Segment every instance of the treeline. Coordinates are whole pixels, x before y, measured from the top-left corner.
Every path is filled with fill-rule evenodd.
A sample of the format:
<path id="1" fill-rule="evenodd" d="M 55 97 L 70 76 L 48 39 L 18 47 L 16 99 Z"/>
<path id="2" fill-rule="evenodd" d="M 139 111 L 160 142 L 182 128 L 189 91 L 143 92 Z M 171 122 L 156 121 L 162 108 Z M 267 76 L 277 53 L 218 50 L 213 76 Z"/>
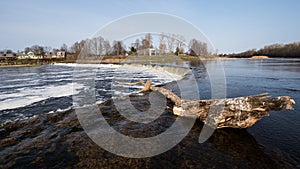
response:
<path id="1" fill-rule="evenodd" d="M 208 47 L 206 43 L 196 39 L 191 39 L 186 46 L 186 41 L 183 36 L 174 34 L 170 34 L 162 33 L 156 41 L 159 44 L 155 44 L 153 38 L 151 34 L 146 34 L 146 35 L 136 39 L 127 47 L 122 41 L 114 41 L 111 43 L 107 40 L 100 36 L 89 39 L 83 40 L 76 42 L 69 48 L 69 52 L 73 53 L 77 57 L 82 51 L 84 56 L 88 57 L 99 56 L 118 56 L 127 54 L 128 55 L 149 55 L 149 49 L 154 50 L 156 55 L 167 55 L 174 54 L 176 55 L 183 54 L 195 56 L 209 56 Z"/>
<path id="2" fill-rule="evenodd" d="M 34 45 L 30 47 L 25 47 L 23 51 L 19 51 L 19 50 L 16 52 L 10 49 L 8 49 L 0 50 L 0 54 L 10 54 L 19 55 L 23 53 L 28 54 L 26 53 L 33 52 L 35 56 L 36 55 L 43 55 L 51 53 L 54 53 L 58 51 L 63 51 L 67 52 L 68 50 L 68 48 L 66 44 L 63 44 L 59 49 L 53 48 L 49 46 L 46 46 Z"/>
<path id="3" fill-rule="evenodd" d="M 100 56 L 116 56 L 135 55 L 144 56 L 148 55 L 152 55 L 151 52 L 154 52 L 154 55 L 178 55 L 182 54 L 194 56 L 208 56 L 211 54 L 208 50 L 208 45 L 200 40 L 196 39 L 192 39 L 187 42 L 183 36 L 174 34 L 162 33 L 158 36 L 156 41 L 150 33 L 149 33 L 136 39 L 126 47 L 126 45 L 121 41 L 114 40 L 112 43 L 109 40 L 105 39 L 101 36 L 94 37 L 89 39 L 78 41 L 68 47 L 65 43 L 58 49 L 53 48 L 49 46 L 33 45 L 33 46 L 24 48 L 24 50 L 16 52 L 9 49 L 4 50 L 0 51 L 1 56 L 11 53 L 15 56 L 26 54 L 32 51 L 36 55 L 42 55 L 40 56 L 48 55 L 54 53 L 58 51 L 63 51 L 67 54 L 67 58 L 72 59 L 77 59 L 80 53 L 86 58 L 94 58 L 96 59 Z"/>
<path id="4" fill-rule="evenodd" d="M 227 54 L 221 54 L 219 55 L 224 57 L 243 58 L 249 58 L 253 56 L 266 56 L 274 58 L 299 58 L 300 56 L 300 42 L 293 42 L 295 43 L 283 44 L 275 44 L 266 46 L 261 49 L 258 50 L 254 49 L 239 53 Z"/>

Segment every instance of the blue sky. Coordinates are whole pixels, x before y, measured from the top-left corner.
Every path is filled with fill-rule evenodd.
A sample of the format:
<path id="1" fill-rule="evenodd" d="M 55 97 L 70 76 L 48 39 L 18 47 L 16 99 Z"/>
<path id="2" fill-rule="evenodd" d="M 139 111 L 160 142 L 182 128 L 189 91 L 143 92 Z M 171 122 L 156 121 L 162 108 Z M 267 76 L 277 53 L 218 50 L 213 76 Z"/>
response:
<path id="1" fill-rule="evenodd" d="M 70 1 L 54 0 L 49 1 L 43 0 L 9 0 L 0 2 L 0 49 L 5 49 L 22 50 L 26 47 L 36 44 L 50 46 L 58 49 L 64 42 L 69 46 L 76 41 L 90 37 L 98 30 L 106 24 L 121 17 L 132 14 L 142 12 L 161 12 L 178 16 L 185 19 L 193 24 L 201 30 L 221 53 L 226 53 L 239 52 L 254 48 L 260 48 L 266 45 L 277 43 L 286 43 L 300 41 L 300 1 L 296 0 L 250 0 L 246 1 L 238 0 L 209 0 L 205 1 L 163 0 L 140 1 L 136 0 L 102 1 L 94 1 L 74 0 Z"/>

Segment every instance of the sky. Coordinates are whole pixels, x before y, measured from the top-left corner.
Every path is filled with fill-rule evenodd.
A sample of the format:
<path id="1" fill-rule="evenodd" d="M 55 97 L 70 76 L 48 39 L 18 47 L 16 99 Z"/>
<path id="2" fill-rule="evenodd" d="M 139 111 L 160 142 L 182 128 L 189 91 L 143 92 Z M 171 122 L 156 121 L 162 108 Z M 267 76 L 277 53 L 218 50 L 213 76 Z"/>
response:
<path id="1" fill-rule="evenodd" d="M 0 2 L 0 50 L 5 49 L 22 50 L 26 47 L 31 46 L 36 44 L 55 48 L 59 48 L 64 42 L 70 47 L 74 42 L 88 38 L 95 34 L 98 30 L 107 24 L 119 18 L 137 13 L 148 12 L 160 12 L 177 16 L 191 23 L 199 29 L 210 41 L 220 53 L 235 53 L 244 51 L 250 49 L 259 49 L 266 45 L 277 43 L 288 43 L 300 41 L 300 0 L 249 0 L 245 1 L 237 0 L 165 0 L 118 0 L 103 1 L 65 0 L 4 0 Z"/>

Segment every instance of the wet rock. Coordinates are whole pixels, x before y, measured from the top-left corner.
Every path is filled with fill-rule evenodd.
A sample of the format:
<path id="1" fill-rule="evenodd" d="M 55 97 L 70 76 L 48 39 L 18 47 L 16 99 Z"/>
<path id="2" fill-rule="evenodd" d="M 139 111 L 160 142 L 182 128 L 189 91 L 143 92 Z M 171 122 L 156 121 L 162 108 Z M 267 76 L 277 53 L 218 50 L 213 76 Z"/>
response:
<path id="1" fill-rule="evenodd" d="M 225 130 L 217 130 L 209 140 L 202 144 L 198 144 L 198 139 L 203 123 L 198 120 L 188 135 L 177 145 L 170 150 L 159 155 L 147 158 L 137 159 L 121 157 L 113 154 L 101 148 L 90 139 L 81 127 L 74 110 L 68 110 L 68 111 L 50 114 L 43 114 L 30 119 L 7 123 L 0 126 L 1 137 L 0 142 L 0 168 L 235 168 L 292 168 L 298 164 L 292 163 L 278 163 L 265 154 L 260 145 L 256 143 L 255 139 L 244 130 L 231 129 Z M 118 131 L 129 136 L 142 138 L 154 136 L 163 132 L 173 124 L 176 118 L 172 113 L 172 102 L 168 101 L 167 107 L 159 118 L 147 124 L 142 124 L 128 120 L 119 113 L 114 106 L 113 101 L 109 100 L 99 105 L 99 108 L 111 126 Z M 147 105 L 148 93 L 144 95 L 132 95 L 131 100 L 138 109 L 145 110 L 150 106 Z M 288 159 L 284 159 L 283 161 L 288 161 Z"/>

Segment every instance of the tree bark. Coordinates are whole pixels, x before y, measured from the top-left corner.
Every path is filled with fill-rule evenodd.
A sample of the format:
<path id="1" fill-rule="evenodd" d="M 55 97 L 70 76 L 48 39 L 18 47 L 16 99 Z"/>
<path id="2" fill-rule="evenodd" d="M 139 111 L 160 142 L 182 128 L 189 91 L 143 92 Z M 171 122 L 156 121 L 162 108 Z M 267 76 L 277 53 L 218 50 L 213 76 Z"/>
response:
<path id="1" fill-rule="evenodd" d="M 234 98 L 230 98 L 215 100 L 203 100 L 195 101 L 185 100 L 181 100 L 181 106 L 174 106 L 173 111 L 174 114 L 180 116 L 194 117 L 198 118 L 205 123 L 211 126 L 215 126 L 218 128 L 223 128 L 227 127 L 234 128 L 247 128 L 253 125 L 264 116 L 270 116 L 269 111 L 276 111 L 288 109 L 293 110 L 292 104 L 296 104 L 294 100 L 288 96 L 282 96 L 274 98 L 270 98 L 267 93 L 257 95 Z"/>
<path id="2" fill-rule="evenodd" d="M 229 98 L 214 100 L 188 100 L 182 99 L 175 94 L 171 91 L 162 87 L 158 87 L 152 86 L 151 81 L 147 81 L 144 85 L 144 87 L 141 92 L 149 91 L 150 90 L 159 92 L 169 99 L 174 103 L 173 112 L 176 116 L 181 116 L 197 118 L 204 122 L 204 123 L 214 127 L 221 128 L 229 127 L 232 128 L 247 128 L 253 125 L 264 116 L 270 116 L 269 111 L 278 111 L 288 109 L 293 110 L 292 104 L 295 104 L 295 102 L 291 97 L 287 96 L 283 96 L 272 98 L 266 93 L 250 96 L 233 98 Z M 134 84 L 144 84 L 140 81 L 137 83 L 131 83 Z"/>

